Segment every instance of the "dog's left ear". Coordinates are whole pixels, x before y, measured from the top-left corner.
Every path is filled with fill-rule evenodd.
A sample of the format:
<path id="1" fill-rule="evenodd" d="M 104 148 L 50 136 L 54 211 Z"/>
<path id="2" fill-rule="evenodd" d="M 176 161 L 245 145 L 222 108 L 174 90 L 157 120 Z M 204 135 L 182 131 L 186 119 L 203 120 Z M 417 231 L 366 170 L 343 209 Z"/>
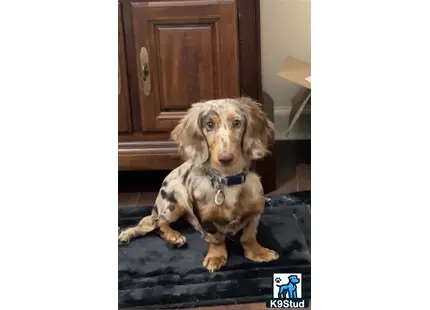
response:
<path id="1" fill-rule="evenodd" d="M 243 148 L 244 154 L 248 155 L 252 159 L 256 160 L 262 158 L 270 153 L 267 149 L 269 145 L 273 141 L 275 128 L 273 123 L 262 109 L 262 105 L 250 98 L 244 97 L 238 99 L 241 110 L 244 112 L 247 122 L 243 140 Z"/>

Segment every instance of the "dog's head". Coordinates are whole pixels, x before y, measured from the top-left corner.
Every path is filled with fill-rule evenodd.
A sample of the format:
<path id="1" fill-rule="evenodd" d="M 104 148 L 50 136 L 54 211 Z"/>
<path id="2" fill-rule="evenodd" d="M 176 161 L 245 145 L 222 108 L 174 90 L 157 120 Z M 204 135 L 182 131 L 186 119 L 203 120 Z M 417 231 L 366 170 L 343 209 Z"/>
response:
<path id="1" fill-rule="evenodd" d="M 292 275 L 288 277 L 288 278 L 290 282 L 290 283 L 294 284 L 298 284 L 300 282 L 300 278 L 299 280 L 296 275 Z"/>
<path id="2" fill-rule="evenodd" d="M 172 139 L 177 142 L 182 153 L 187 159 L 199 164 L 207 163 L 213 168 L 219 171 L 226 171 L 241 170 L 249 160 L 262 158 L 269 153 L 267 148 L 273 137 L 274 131 L 274 125 L 262 110 L 260 104 L 249 98 L 240 98 L 236 99 L 220 99 L 197 103 L 193 104 L 185 116 L 171 133 Z"/>

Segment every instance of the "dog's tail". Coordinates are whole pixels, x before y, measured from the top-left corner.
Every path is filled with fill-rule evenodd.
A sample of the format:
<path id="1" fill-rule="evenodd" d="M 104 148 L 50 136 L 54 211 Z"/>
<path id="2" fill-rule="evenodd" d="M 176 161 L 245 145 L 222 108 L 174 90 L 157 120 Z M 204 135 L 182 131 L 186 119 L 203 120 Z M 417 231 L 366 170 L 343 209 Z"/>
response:
<path id="1" fill-rule="evenodd" d="M 152 215 L 150 215 L 145 217 L 140 221 L 138 225 L 126 229 L 121 232 L 118 237 L 119 242 L 124 243 L 128 243 L 133 239 L 139 236 L 143 236 L 149 232 L 153 231 L 156 227 L 156 221 L 154 221 L 154 219 Z"/>
<path id="2" fill-rule="evenodd" d="M 275 284 L 279 287 L 282 287 L 284 285 Z"/>

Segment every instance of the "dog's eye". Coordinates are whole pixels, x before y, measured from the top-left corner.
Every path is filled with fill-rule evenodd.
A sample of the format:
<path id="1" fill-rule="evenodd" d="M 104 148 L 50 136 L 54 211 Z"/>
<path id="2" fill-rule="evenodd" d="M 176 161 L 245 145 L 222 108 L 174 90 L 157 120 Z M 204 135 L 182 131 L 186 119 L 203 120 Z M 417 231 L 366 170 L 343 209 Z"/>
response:
<path id="1" fill-rule="evenodd" d="M 236 128 L 240 127 L 241 123 L 239 120 L 234 120 L 233 123 L 233 127 Z"/>
<path id="2" fill-rule="evenodd" d="M 213 121 L 209 121 L 206 125 L 206 127 L 208 130 L 212 130 L 214 128 L 214 124 Z"/>

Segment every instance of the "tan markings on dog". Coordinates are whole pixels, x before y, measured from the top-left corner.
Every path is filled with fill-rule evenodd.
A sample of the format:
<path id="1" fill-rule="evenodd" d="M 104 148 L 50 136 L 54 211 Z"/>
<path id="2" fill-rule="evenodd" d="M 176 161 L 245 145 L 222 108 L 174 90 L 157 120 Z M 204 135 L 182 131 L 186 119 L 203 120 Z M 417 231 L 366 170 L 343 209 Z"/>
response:
<path id="1" fill-rule="evenodd" d="M 220 244 L 216 244 L 210 243 L 209 244 L 208 252 L 203 262 L 203 266 L 207 268 L 210 272 L 213 272 L 218 270 L 227 263 L 227 250 L 225 246 L 225 243 Z"/>
<path id="2" fill-rule="evenodd" d="M 243 226 L 243 220 L 238 209 L 237 212 L 234 207 L 230 207 L 224 204 L 220 206 L 214 205 L 207 205 L 201 208 L 200 215 L 202 221 L 211 223 L 215 226 L 217 230 L 217 234 L 213 235 L 209 235 L 206 240 L 208 242 L 212 242 L 217 243 L 220 236 L 224 238 L 226 234 L 229 235 L 235 235 Z"/>
<path id="3" fill-rule="evenodd" d="M 220 152 L 221 146 L 221 137 L 217 135 L 214 140 L 211 140 L 210 145 L 211 154 L 218 154 Z"/>
<path id="4" fill-rule="evenodd" d="M 254 216 L 262 213 L 264 208 L 264 197 L 260 197 L 253 201 L 247 204 L 238 204 L 231 206 L 224 204 L 220 206 L 213 204 L 204 206 L 199 208 L 200 216 L 202 222 L 210 222 L 214 224 L 219 232 L 230 235 L 234 235 L 248 223 Z"/>
<path id="5" fill-rule="evenodd" d="M 216 115 L 213 115 L 210 117 L 211 119 L 214 123 L 215 127 L 216 127 L 218 126 L 220 122 L 220 118 Z"/>
<path id="6" fill-rule="evenodd" d="M 238 212 L 234 208 L 224 204 L 220 206 L 214 204 L 203 206 L 199 208 L 200 216 L 202 222 L 208 221 L 215 222 L 226 225 L 232 221 L 238 216 Z"/>
<path id="7" fill-rule="evenodd" d="M 244 217 L 249 216 L 260 214 L 264 211 L 265 202 L 264 197 L 263 195 L 258 193 L 258 189 L 257 191 L 252 189 L 246 188 L 244 188 L 240 195 L 239 199 L 241 202 L 242 207 L 242 211 L 241 215 Z"/>
<path id="8" fill-rule="evenodd" d="M 236 119 L 238 115 L 236 115 L 238 114 L 232 111 L 229 111 L 227 114 L 227 120 L 231 122 L 235 119 Z"/>
<path id="9" fill-rule="evenodd" d="M 260 245 L 256 239 L 257 230 L 260 217 L 260 214 L 253 217 L 243 229 L 243 233 L 240 240 L 242 245 L 244 249 L 244 255 L 249 259 L 256 262 L 267 262 L 272 261 L 278 259 L 279 255 L 278 253 L 274 251 L 264 247 Z"/>
<path id="10" fill-rule="evenodd" d="M 185 244 L 186 240 L 184 236 L 183 236 L 177 231 L 172 229 L 168 223 L 166 222 L 162 222 L 164 223 L 160 223 L 159 227 L 161 234 L 162 239 L 168 244 L 172 246 L 181 247 Z"/>
<path id="11" fill-rule="evenodd" d="M 207 234 L 204 236 L 204 240 L 209 244 L 221 245 L 225 243 L 225 240 L 226 236 L 224 233 L 218 232 L 214 234 Z"/>

